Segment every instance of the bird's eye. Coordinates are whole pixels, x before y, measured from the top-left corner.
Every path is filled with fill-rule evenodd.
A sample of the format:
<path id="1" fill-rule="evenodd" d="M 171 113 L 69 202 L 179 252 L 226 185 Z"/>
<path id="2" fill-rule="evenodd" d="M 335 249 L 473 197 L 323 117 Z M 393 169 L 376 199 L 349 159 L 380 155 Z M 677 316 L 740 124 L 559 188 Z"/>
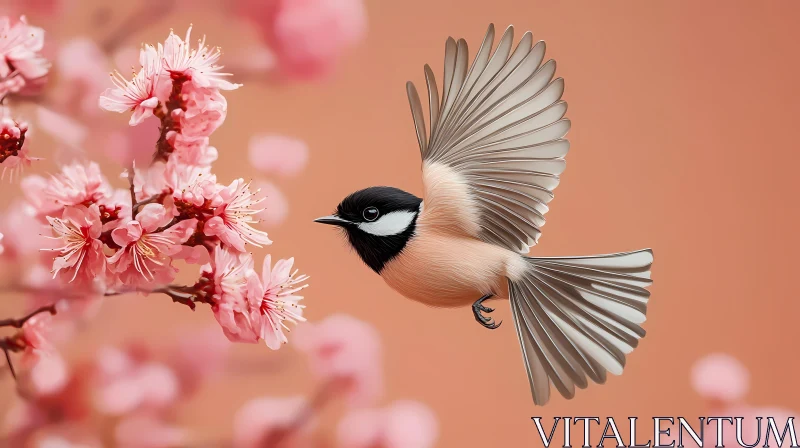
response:
<path id="1" fill-rule="evenodd" d="M 369 207 L 363 210 L 363 217 L 366 221 L 370 222 L 374 221 L 378 218 L 379 214 L 378 208 L 374 207 Z"/>

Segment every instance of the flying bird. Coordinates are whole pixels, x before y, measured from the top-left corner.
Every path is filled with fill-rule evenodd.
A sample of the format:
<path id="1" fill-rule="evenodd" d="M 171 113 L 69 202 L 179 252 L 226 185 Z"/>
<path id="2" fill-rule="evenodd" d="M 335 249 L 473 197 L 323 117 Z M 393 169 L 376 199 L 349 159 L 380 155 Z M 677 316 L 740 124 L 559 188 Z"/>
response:
<path id="1" fill-rule="evenodd" d="M 471 66 L 468 62 L 468 46 L 464 39 L 448 38 L 445 49 L 442 94 L 430 66 L 424 65 L 430 126 L 426 127 L 422 103 L 413 83 L 407 82 L 407 92 L 421 155 L 424 199 L 394 187 L 376 186 L 352 193 L 339 204 L 335 213 L 314 221 L 341 227 L 360 258 L 390 286 L 405 297 L 435 307 L 471 307 L 475 320 L 491 330 L 500 325 L 487 315 L 495 310 L 484 304 L 488 299 L 508 299 L 535 405 L 547 404 L 552 386 L 565 398 L 573 398 L 576 388 L 587 388 L 589 379 L 598 384 L 605 383 L 608 373 L 620 375 L 627 357 L 646 333 L 641 327 L 646 317 L 653 254 L 650 249 L 604 255 L 572 257 L 528 257 L 529 249 L 537 244 L 553 192 L 565 167 L 570 121 L 564 118 L 568 106 L 562 99 L 564 79 L 555 77 L 556 61 L 544 61 L 545 42 L 534 43 L 528 31 L 514 48 L 514 29 L 508 26 L 493 51 L 495 28 L 491 24 Z"/>

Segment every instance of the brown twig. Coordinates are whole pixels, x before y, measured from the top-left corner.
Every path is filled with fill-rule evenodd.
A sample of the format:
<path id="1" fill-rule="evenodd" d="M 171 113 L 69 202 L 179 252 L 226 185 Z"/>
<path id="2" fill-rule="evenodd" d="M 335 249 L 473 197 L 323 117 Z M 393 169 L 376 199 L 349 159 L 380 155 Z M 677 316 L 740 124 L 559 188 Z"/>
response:
<path id="1" fill-rule="evenodd" d="M 4 319 L 0 320 L 0 327 L 10 326 L 19 329 L 29 320 L 38 314 L 45 312 L 49 312 L 51 315 L 55 315 L 56 311 L 55 304 L 50 304 L 52 305 L 43 306 L 33 311 L 27 315 L 21 318 L 15 319 L 12 318 L 8 319 Z"/>
<path id="2" fill-rule="evenodd" d="M 0 348 L 4 352 L 7 364 L 10 372 L 12 376 L 16 381 L 17 378 L 16 373 L 10 356 L 10 352 L 15 349 L 10 345 L 11 339 L 9 338 L 5 338 L 0 341 Z"/>

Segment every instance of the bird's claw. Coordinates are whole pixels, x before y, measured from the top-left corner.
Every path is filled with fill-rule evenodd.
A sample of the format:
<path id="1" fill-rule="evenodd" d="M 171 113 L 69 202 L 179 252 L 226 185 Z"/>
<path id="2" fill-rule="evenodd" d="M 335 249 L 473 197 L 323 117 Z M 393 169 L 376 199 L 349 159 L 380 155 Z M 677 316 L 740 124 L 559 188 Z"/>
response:
<path id="1" fill-rule="evenodd" d="M 472 307 L 474 316 L 477 322 L 486 328 L 491 329 L 495 329 L 499 327 L 502 322 L 495 323 L 493 318 L 483 315 L 482 312 L 489 313 L 493 312 L 495 310 L 481 304 L 485 301 L 493 296 L 491 295 L 485 295 L 475 302 Z"/>

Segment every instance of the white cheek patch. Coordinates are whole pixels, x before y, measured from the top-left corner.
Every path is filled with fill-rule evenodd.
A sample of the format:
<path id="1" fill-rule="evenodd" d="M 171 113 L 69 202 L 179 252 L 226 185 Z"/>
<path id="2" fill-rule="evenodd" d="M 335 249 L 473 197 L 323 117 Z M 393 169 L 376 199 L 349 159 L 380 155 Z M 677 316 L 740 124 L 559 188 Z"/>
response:
<path id="1" fill-rule="evenodd" d="M 358 223 L 358 229 L 375 236 L 384 236 L 397 235 L 403 233 L 411 224 L 415 217 L 415 213 L 407 211 L 395 211 L 379 217 L 380 218 L 373 222 Z"/>

